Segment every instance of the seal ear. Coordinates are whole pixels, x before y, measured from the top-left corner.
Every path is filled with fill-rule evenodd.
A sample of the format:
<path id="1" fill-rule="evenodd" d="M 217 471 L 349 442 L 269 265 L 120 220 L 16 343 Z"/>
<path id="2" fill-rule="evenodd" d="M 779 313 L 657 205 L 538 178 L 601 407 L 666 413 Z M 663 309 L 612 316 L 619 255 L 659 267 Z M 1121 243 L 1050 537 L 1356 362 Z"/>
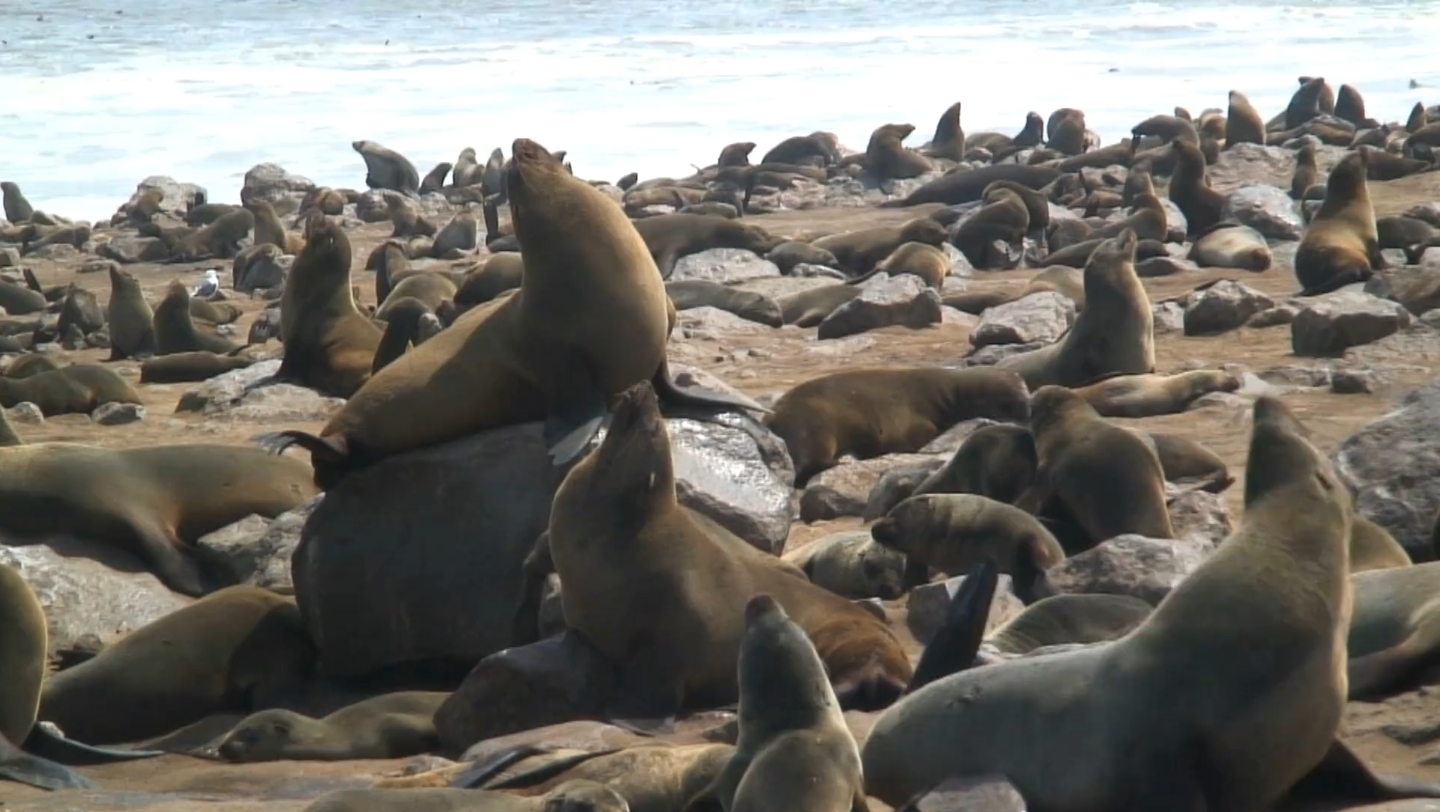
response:
<path id="1" fill-rule="evenodd" d="M 983 564 L 967 577 L 949 603 L 943 625 L 924 650 L 905 693 L 911 693 L 929 683 L 971 667 L 982 642 L 992 601 L 998 585 L 998 566 L 993 557 L 987 557 Z"/>

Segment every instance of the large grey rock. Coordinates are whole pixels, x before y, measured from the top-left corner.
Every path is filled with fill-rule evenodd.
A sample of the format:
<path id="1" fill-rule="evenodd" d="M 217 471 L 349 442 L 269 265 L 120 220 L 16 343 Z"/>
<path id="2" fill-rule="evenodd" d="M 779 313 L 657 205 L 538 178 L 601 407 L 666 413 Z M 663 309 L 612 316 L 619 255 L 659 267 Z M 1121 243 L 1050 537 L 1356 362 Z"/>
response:
<path id="1" fill-rule="evenodd" d="M 944 454 L 891 468 L 883 473 L 871 488 L 867 496 L 862 515 L 863 520 L 867 522 L 877 520 L 885 515 L 896 505 L 914 493 L 915 489 L 933 473 L 945 465 L 947 458 Z"/>
<path id="2" fill-rule="evenodd" d="M 883 474 L 894 468 L 928 461 L 932 457 L 912 454 L 892 454 L 866 460 L 847 460 L 814 476 L 807 482 L 800 499 L 800 520 L 807 523 L 863 514 L 871 492 Z"/>
<path id="3" fill-rule="evenodd" d="M 1037 592 L 1043 596 L 1066 593 L 1077 594 L 1097 593 L 1130 595 L 1156 604 L 1177 584 L 1198 567 L 1210 549 L 1207 543 L 1188 540 L 1153 539 L 1133 534 L 1125 534 L 1106 541 L 1091 549 L 1069 558 L 1046 571 L 1037 585 Z"/>
<path id="4" fill-rule="evenodd" d="M 1165 211 L 1167 220 L 1167 233 L 1166 238 L 1167 242 L 1184 242 L 1188 229 L 1188 220 L 1173 201 L 1167 197 L 1161 197 L 1161 204 Z"/>
<path id="5" fill-rule="evenodd" d="M 1236 189 L 1225 196 L 1221 218 L 1231 219 L 1256 230 L 1268 240 L 1297 241 L 1303 236 L 1304 228 L 1295 203 L 1284 190 L 1268 184 L 1255 184 Z"/>
<path id="6" fill-rule="evenodd" d="M 241 194 L 242 199 L 259 199 L 268 201 L 273 203 L 293 193 L 302 194 L 316 188 L 314 183 L 307 178 L 289 172 L 277 164 L 271 163 L 261 163 L 246 171 Z"/>
<path id="7" fill-rule="evenodd" d="M 1263 184 L 1282 189 L 1289 189 L 1296 165 L 1295 150 L 1277 146 L 1262 146 L 1254 144 L 1239 144 L 1221 152 L 1216 162 L 1207 168 L 1207 175 L 1213 188 L 1222 193 L 1248 186 Z M 1321 178 L 1325 177 L 1347 150 L 1321 146 L 1317 151 L 1317 165 Z"/>
<path id="8" fill-rule="evenodd" d="M 322 499 L 323 495 L 302 506 L 271 519 L 254 515 L 201 537 L 196 543 L 196 547 L 206 559 L 224 569 L 234 582 L 285 591 L 293 590 L 291 570 L 292 556 L 299 543 L 304 524 Z"/>
<path id="9" fill-rule="evenodd" d="M 950 601 L 969 576 L 960 576 L 915 587 L 908 595 L 906 625 L 917 641 L 923 645 L 928 644 L 942 626 Z M 1000 627 L 1024 610 L 1024 605 L 1014 593 L 1011 579 L 1008 574 L 1001 574 L 992 601 L 986 628 L 987 634 Z"/>
<path id="10" fill-rule="evenodd" d="M 836 309 L 819 323 L 817 336 L 821 339 L 839 338 L 891 326 L 902 326 L 917 328 L 939 323 L 943 318 L 939 294 L 916 277 L 908 274 L 893 277 L 883 274 L 878 274 L 865 284 L 859 296 Z"/>
<path id="11" fill-rule="evenodd" d="M 28 546 L 7 546 L 21 541 L 9 536 L 0 539 L 0 563 L 16 570 L 35 593 L 46 613 L 51 649 L 70 647 L 85 637 L 96 637 L 108 644 L 145 625 L 188 605 L 191 601 L 170 591 L 136 558 L 110 544 L 64 537 L 24 540 Z"/>
<path id="12" fill-rule="evenodd" d="M 682 257 L 676 263 L 671 281 L 695 279 L 711 281 L 722 284 L 730 284 L 756 278 L 777 277 L 781 275 L 779 268 L 773 263 L 747 250 L 730 248 L 715 248 Z"/>
<path id="13" fill-rule="evenodd" d="M 480 741 L 536 728 L 599 716 L 616 677 L 612 666 L 574 631 L 570 631 L 527 645 L 506 649 L 483 658 L 436 712 L 434 722 L 444 751 L 461 752 Z"/>
<path id="14" fill-rule="evenodd" d="M 1052 291 L 1041 291 L 1015 301 L 989 308 L 984 311 L 979 325 L 970 336 L 970 343 L 977 348 L 994 344 L 1025 344 L 1035 342 L 1046 344 L 1053 343 L 1072 325 L 1076 316 L 1075 304 L 1070 298 Z"/>
<path id="15" fill-rule="evenodd" d="M 1181 539 L 1217 545 L 1230 535 L 1233 529 L 1233 518 L 1225 495 L 1192 488 L 1183 490 L 1168 499 L 1167 508 L 1175 534 Z"/>
<path id="16" fill-rule="evenodd" d="M 976 778 L 948 779 L 912 802 L 913 808 L 919 812 L 1026 812 L 1027 808 L 1023 798 L 1012 784 L 1003 775 L 996 774 Z"/>
<path id="17" fill-rule="evenodd" d="M 878 598 L 889 600 L 898 599 L 903 592 L 906 558 L 904 554 L 875 542 L 867 529 L 837 533 L 822 537 L 786 554 L 784 558 L 806 572 L 812 582 L 828 590 L 852 599 Z"/>
<path id="18" fill-rule="evenodd" d="M 100 257 L 124 264 L 162 261 L 170 257 L 169 249 L 158 238 L 144 237 L 117 236 L 97 246 L 96 252 Z"/>
<path id="19" fill-rule="evenodd" d="M 677 315 L 677 328 L 686 339 L 720 340 L 727 337 L 742 335 L 762 335 L 771 334 L 774 328 L 741 317 L 733 313 L 711 306 L 704 306 L 680 311 Z"/>
<path id="20" fill-rule="evenodd" d="M 1409 312 L 1400 304 L 1356 291 L 1341 291 L 1304 300 L 1291 325 L 1293 353 L 1304 356 L 1338 356 L 1348 348 L 1374 342 L 1409 326 L 1413 320 Z"/>
<path id="21" fill-rule="evenodd" d="M 1230 280 L 1221 280 L 1208 288 L 1192 294 L 1184 315 L 1184 333 L 1189 336 L 1210 335 L 1226 332 L 1244 325 L 1256 314 L 1274 306 L 1273 300 L 1263 293 L 1243 283 Z"/>
<path id="22" fill-rule="evenodd" d="M 747 418 L 726 412 L 704 421 L 678 417 L 667 419 L 679 503 L 705 514 L 759 549 L 778 554 L 784 545 L 791 523 L 791 499 L 794 469 L 782 439 Z"/>
<path id="23" fill-rule="evenodd" d="M 297 599 L 312 637 L 320 648 L 322 669 L 333 676 L 358 676 L 389 666 L 415 661 L 474 662 L 509 645 L 515 616 L 523 596 L 522 562 L 548 524 L 550 504 L 563 473 L 549 462 L 540 424 L 532 423 L 485 432 L 443 445 L 395 456 L 350 474 L 329 491 L 305 523 L 292 563 Z"/>
<path id="24" fill-rule="evenodd" d="M 389 209 L 383 197 L 383 191 L 372 189 L 360 194 L 355 204 L 355 217 L 365 223 L 383 222 L 389 219 Z"/>
<path id="25" fill-rule="evenodd" d="M 1183 332 L 1185 312 L 1183 306 L 1175 301 L 1158 302 L 1152 305 L 1154 331 L 1158 334 L 1173 332 Z"/>
<path id="26" fill-rule="evenodd" d="M 121 209 L 127 209 L 137 203 L 142 195 L 157 188 L 163 195 L 159 206 L 160 211 L 174 215 L 181 218 L 191 205 L 197 205 L 207 202 L 208 195 L 204 187 L 189 183 L 181 183 L 168 176 L 150 176 L 140 182 L 132 196 Z"/>
<path id="27" fill-rule="evenodd" d="M 247 422 L 274 423 L 290 421 L 325 421 L 342 407 L 345 400 L 323 396 L 311 389 L 290 384 L 276 383 L 273 378 L 282 361 L 272 360 L 257 363 L 249 367 L 225 373 L 210 379 L 181 395 L 176 412 L 200 412 L 208 418 Z"/>
<path id="28" fill-rule="evenodd" d="M 1430 535 L 1440 508 L 1440 423 L 1435 418 L 1440 412 L 1440 379 L 1436 379 L 1407 395 L 1394 410 L 1370 422 L 1340 444 L 1333 457 L 1338 473 L 1351 485 L 1358 511 L 1390 532 L 1417 562 L 1433 560 L 1436 556 Z"/>
<path id="29" fill-rule="evenodd" d="M 278 246 L 266 243 L 245 248 L 235 258 L 232 265 L 232 286 L 237 293 L 249 293 L 256 290 L 282 288 L 285 282 L 287 270 L 292 260 L 283 259 L 283 250 Z"/>
<path id="30" fill-rule="evenodd" d="M 1383 298 L 1391 299 L 1398 302 L 1414 315 L 1421 315 L 1440 306 L 1440 269 L 1423 267 L 1402 267 L 1378 270 L 1365 285 L 1364 292 Z"/>

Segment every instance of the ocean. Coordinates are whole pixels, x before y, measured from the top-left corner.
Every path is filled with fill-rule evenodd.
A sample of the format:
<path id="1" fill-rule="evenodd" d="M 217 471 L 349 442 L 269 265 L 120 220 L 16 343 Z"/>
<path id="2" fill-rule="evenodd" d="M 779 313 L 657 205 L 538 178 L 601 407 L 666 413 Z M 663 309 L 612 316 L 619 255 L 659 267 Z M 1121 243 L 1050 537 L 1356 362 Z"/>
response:
<path id="1" fill-rule="evenodd" d="M 74 218 L 107 219 L 146 175 L 165 175 L 206 186 L 212 200 L 235 202 L 246 169 L 270 161 L 325 185 L 363 188 L 364 165 L 349 143 L 368 138 L 404 153 L 422 174 L 471 145 L 483 156 L 521 136 L 567 151 L 577 175 L 611 181 L 627 173 L 679 176 L 713 162 L 721 147 L 738 140 L 757 142 L 755 158 L 784 137 L 825 128 L 858 149 L 882 122 L 913 123 L 912 146 L 927 141 L 942 110 L 961 100 L 965 131 L 1018 131 L 1027 112 L 1077 106 L 1108 144 L 1149 114 L 1225 106 L 1228 90 L 1242 90 L 1266 118 L 1280 111 L 1303 73 L 1358 87 L 1375 119 L 1403 121 L 1415 101 L 1440 102 L 1440 2 L 1155 2 L 979 0 L 705 0 L 506 0 L 412 3 L 401 0 L 245 0 L 136 3 L 131 0 L 8 0 L 0 5 L 0 67 L 6 103 L 0 107 L 0 179 L 17 181 L 36 207 Z"/>

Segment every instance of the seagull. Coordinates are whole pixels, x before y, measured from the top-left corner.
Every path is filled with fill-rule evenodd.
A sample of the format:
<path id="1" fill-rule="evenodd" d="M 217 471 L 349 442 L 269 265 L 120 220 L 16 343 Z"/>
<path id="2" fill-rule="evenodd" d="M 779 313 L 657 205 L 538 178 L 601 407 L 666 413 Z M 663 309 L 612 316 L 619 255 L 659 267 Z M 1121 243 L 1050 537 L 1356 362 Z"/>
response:
<path id="1" fill-rule="evenodd" d="M 210 269 L 205 272 L 205 279 L 192 292 L 192 296 L 199 298 L 204 298 L 208 299 L 219 291 L 219 281 L 217 273 L 215 269 Z"/>

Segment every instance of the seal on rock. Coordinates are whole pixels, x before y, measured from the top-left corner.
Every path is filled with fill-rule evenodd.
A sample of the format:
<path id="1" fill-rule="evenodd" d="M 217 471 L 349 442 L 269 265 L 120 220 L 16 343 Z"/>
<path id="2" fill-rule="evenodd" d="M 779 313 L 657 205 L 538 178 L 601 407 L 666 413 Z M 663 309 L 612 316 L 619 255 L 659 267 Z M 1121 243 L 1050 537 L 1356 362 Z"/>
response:
<path id="1" fill-rule="evenodd" d="M 140 382 L 160 384 L 169 383 L 202 382 L 221 374 L 251 366 L 255 360 L 242 355 L 220 355 L 209 352 L 199 351 L 173 354 L 145 360 L 141 365 Z"/>
<path id="2" fill-rule="evenodd" d="M 1175 155 L 1175 167 L 1171 176 L 1168 195 L 1170 200 L 1180 209 L 1186 220 L 1188 235 L 1194 236 L 1205 232 L 1221 220 L 1224 196 L 1210 187 L 1206 171 L 1206 161 L 1198 146 L 1182 141 L 1174 141 L 1171 147 Z"/>
<path id="3" fill-rule="evenodd" d="M 874 130 L 867 145 L 865 156 L 866 166 L 881 184 L 897 179 L 914 178 L 934 170 L 934 166 L 924 155 L 906 148 L 902 142 L 916 129 L 911 124 L 885 124 Z"/>
<path id="4" fill-rule="evenodd" d="M 352 147 L 362 158 L 366 164 L 367 174 L 365 180 L 367 187 L 374 189 L 392 190 L 410 194 L 418 193 L 420 180 L 417 171 L 412 163 L 402 155 L 375 142 L 367 140 L 352 141 Z"/>
<path id="5" fill-rule="evenodd" d="M 861 292 L 860 288 L 846 284 L 832 284 L 813 287 L 800 292 L 781 297 L 776 300 L 781 309 L 783 323 L 805 328 L 814 327 L 842 305 L 858 297 Z"/>
<path id="6" fill-rule="evenodd" d="M 821 237 L 811 243 L 814 247 L 828 252 L 835 257 L 838 269 L 853 277 L 868 272 L 902 245 L 909 242 L 917 242 L 934 246 L 942 245 L 949 238 L 945 227 L 929 217 L 913 219 L 899 226 L 880 226 Z"/>
<path id="7" fill-rule="evenodd" d="M 433 751 L 440 748 L 433 721 L 434 713 L 450 694 L 443 692 L 408 691 L 381 695 L 345 707 L 319 719 L 276 707 L 245 717 L 218 746 L 219 755 L 228 761 L 244 763 L 283 760 L 342 760 L 402 758 Z"/>
<path id="8" fill-rule="evenodd" d="M 780 243 L 759 226 L 713 215 L 675 213 L 645 218 L 634 222 L 634 228 L 643 239 L 662 277 L 667 280 L 671 275 L 678 260 L 687 255 L 714 248 L 734 248 L 747 250 L 762 256 Z"/>
<path id="9" fill-rule="evenodd" d="M 734 314 L 747 320 L 779 328 L 783 323 L 781 307 L 772 299 L 754 292 L 703 280 L 667 281 L 665 290 L 678 311 L 701 307 L 714 307 Z"/>

